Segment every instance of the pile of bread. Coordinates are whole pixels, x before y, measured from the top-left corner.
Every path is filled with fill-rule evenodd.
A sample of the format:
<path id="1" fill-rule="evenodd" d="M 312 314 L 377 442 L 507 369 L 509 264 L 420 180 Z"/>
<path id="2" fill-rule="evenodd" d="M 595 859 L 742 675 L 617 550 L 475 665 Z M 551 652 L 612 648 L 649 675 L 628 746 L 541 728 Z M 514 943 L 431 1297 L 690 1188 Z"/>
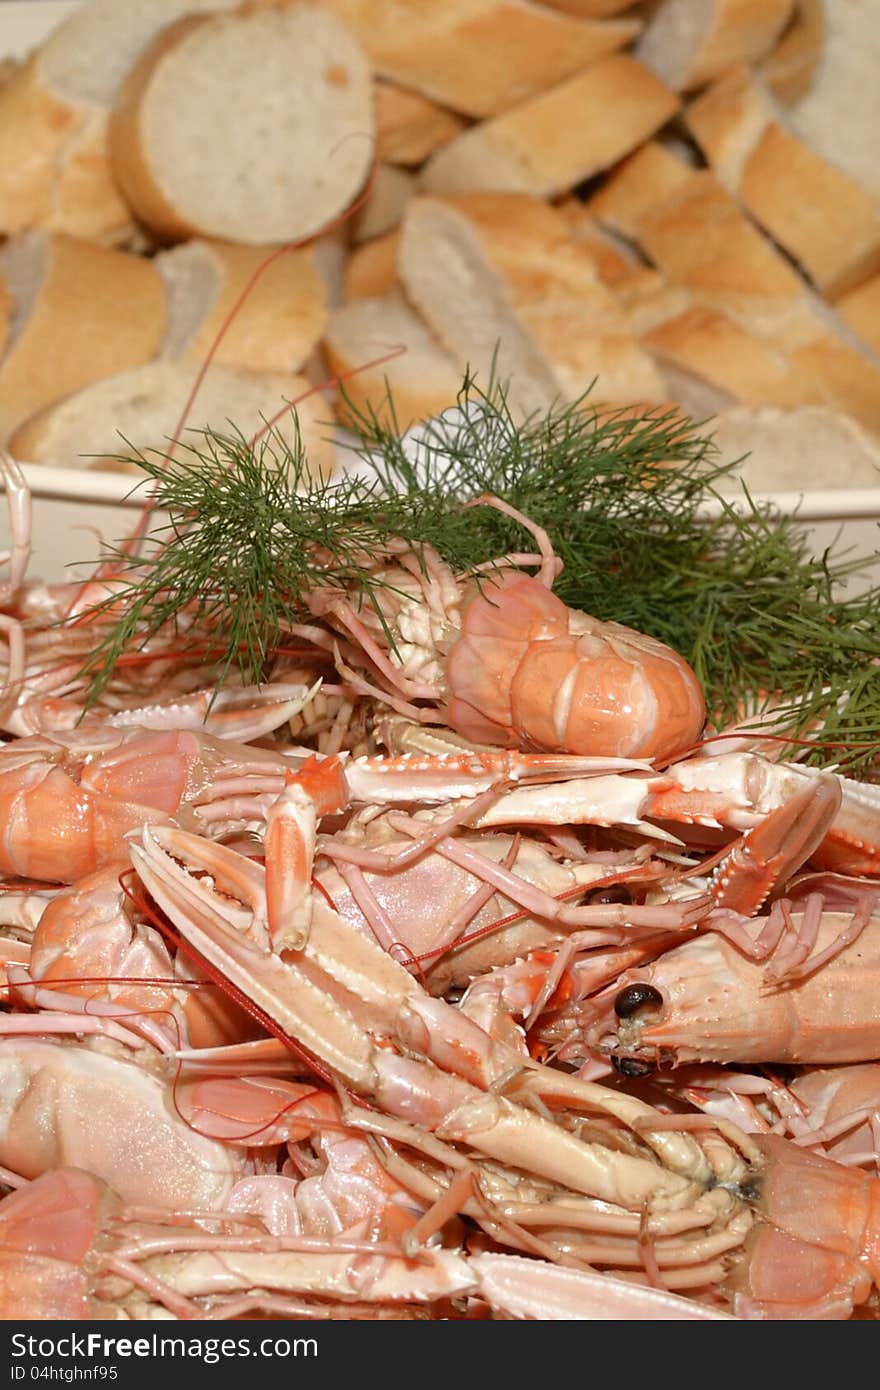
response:
<path id="1" fill-rule="evenodd" d="M 294 401 L 315 467 L 332 468 L 331 416 L 345 420 L 346 402 L 327 379 L 343 379 L 349 402 L 382 413 L 388 384 L 400 428 L 453 404 L 465 369 L 507 380 L 513 409 L 526 415 L 592 390 L 592 401 L 612 408 L 673 402 L 700 419 L 713 416 L 726 447 L 775 461 L 791 486 L 874 482 L 880 458 L 880 4 L 875 0 L 243 0 L 87 0 L 23 63 L 6 67 L 0 91 L 0 441 L 20 458 L 63 466 L 106 466 L 129 447 L 159 447 L 175 433 L 208 352 L 216 347 L 187 424 L 253 435 Z"/>

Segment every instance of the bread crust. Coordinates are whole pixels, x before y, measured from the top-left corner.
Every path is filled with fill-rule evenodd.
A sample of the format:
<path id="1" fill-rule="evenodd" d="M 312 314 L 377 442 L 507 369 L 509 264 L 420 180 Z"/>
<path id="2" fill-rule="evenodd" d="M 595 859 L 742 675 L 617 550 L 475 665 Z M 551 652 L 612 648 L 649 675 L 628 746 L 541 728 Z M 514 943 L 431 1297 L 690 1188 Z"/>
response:
<path id="1" fill-rule="evenodd" d="M 628 42 L 639 31 L 639 23 L 626 19 L 595 20 L 579 19 L 528 0 L 443 0 L 442 5 L 428 0 L 398 0 L 392 5 L 379 4 L 376 0 L 323 0 L 323 5 L 344 20 L 361 41 L 379 74 L 412 88 L 459 113 L 473 117 L 493 116 L 525 101 Z"/>
<path id="2" fill-rule="evenodd" d="M 842 297 L 836 304 L 836 308 L 844 322 L 876 353 L 880 356 L 880 273 L 867 280 L 855 290 Z"/>
<path id="3" fill-rule="evenodd" d="M 416 422 L 433 417 L 455 403 L 462 381 L 462 372 L 398 290 L 384 296 L 359 300 L 331 315 L 322 349 L 328 372 L 344 380 L 344 396 L 341 391 L 336 402 L 336 413 L 343 425 L 351 420 L 351 411 L 375 415 L 384 424 L 403 430 Z M 404 353 L 380 364 L 359 370 L 372 360 L 398 347 L 405 348 Z M 388 403 L 388 389 L 393 394 L 393 415 Z"/>
<path id="4" fill-rule="evenodd" d="M 769 93 L 743 69 L 736 69 L 708 90 L 690 106 L 687 117 L 689 127 L 724 185 L 740 198 L 747 210 L 802 267 L 821 291 L 833 298 L 858 285 L 880 267 L 880 220 L 874 200 L 865 190 L 814 152 L 785 127 L 783 116 Z"/>
<path id="5" fill-rule="evenodd" d="M 75 239 L 64 234 L 31 233 L 32 238 L 46 237 L 47 255 L 45 274 L 26 322 L 20 325 L 0 367 L 0 437 L 6 438 L 20 422 L 51 402 L 122 369 L 147 362 L 157 354 L 165 327 L 165 291 L 158 272 L 149 260 Z M 14 294 L 14 287 L 6 281 L 6 291 Z"/>
<path id="6" fill-rule="evenodd" d="M 656 141 L 649 141 L 623 161 L 611 174 L 587 204 L 588 211 L 599 223 L 632 240 L 638 240 L 645 215 L 661 205 L 678 190 L 689 185 L 693 171 L 676 156 Z"/>
<path id="7" fill-rule="evenodd" d="M 767 404 L 790 407 L 814 403 L 822 398 L 818 388 L 797 365 L 720 312 L 705 307 L 696 307 L 654 326 L 641 341 L 656 357 L 661 366 L 668 365 L 704 381 L 724 393 L 731 401 L 746 404 Z"/>
<path id="8" fill-rule="evenodd" d="M 130 205 L 154 234 L 168 242 L 195 236 L 221 237 L 264 246 L 284 239 L 284 232 L 278 232 L 278 216 L 267 219 L 274 224 L 273 232 L 254 220 L 254 208 L 240 209 L 234 183 L 222 205 L 222 216 L 194 213 L 179 205 L 167 183 L 175 176 L 176 162 L 168 155 L 154 162 L 148 149 L 153 93 L 162 81 L 166 64 L 189 68 L 202 58 L 197 46 L 201 35 L 220 34 L 238 24 L 241 28 L 240 40 L 243 45 L 252 37 L 246 30 L 251 23 L 266 41 L 278 41 L 278 35 L 269 28 L 271 6 L 253 6 L 231 13 L 203 13 L 187 16 L 162 31 L 142 54 L 122 86 L 111 117 L 109 143 L 112 170 Z M 328 171 L 297 199 L 297 210 L 290 223 L 289 241 L 318 234 L 355 196 L 369 170 L 373 152 L 374 118 L 371 104 L 367 103 L 355 159 L 355 141 L 339 139 L 339 147 L 347 152 L 337 167 L 329 160 Z M 295 5 L 271 16 L 272 26 L 289 21 L 295 39 L 297 22 L 332 25 L 335 38 L 349 43 L 348 63 L 358 68 L 353 82 L 359 86 L 367 83 L 365 58 L 336 21 L 315 7 Z M 352 84 L 352 75 L 341 62 L 314 73 L 327 90 Z M 222 161 L 225 153 L 216 143 L 210 147 L 212 156 Z M 328 198 L 324 191 L 332 181 L 335 196 Z M 312 203 L 320 201 L 321 222 Z M 335 183 L 324 175 L 332 171 Z"/>
<path id="9" fill-rule="evenodd" d="M 400 252 L 400 274 L 408 293 L 447 348 L 488 378 L 498 342 L 497 372 L 503 379 L 512 374 L 511 397 L 527 411 L 560 399 L 573 400 L 589 390 L 596 378 L 595 401 L 608 403 L 664 399 L 662 384 L 650 360 L 638 346 L 613 295 L 601 281 L 590 249 L 571 235 L 563 216 L 544 202 L 520 195 L 475 194 L 413 200 L 405 220 Z M 452 285 L 448 295 L 433 288 L 434 267 L 451 257 L 464 267 L 467 282 L 458 292 L 466 295 L 492 341 L 483 348 L 473 344 L 451 308 Z"/>
<path id="10" fill-rule="evenodd" d="M 755 62 L 769 51 L 791 16 L 794 0 L 665 0 L 649 22 L 636 47 L 636 55 L 676 90 L 691 91 L 714 79 L 734 64 Z"/>
<path id="11" fill-rule="evenodd" d="M 257 372 L 295 372 L 302 366 L 318 342 L 327 320 L 327 292 L 310 249 L 282 251 L 274 261 L 272 248 L 249 247 L 234 243 L 204 239 L 189 244 L 201 249 L 212 262 L 219 281 L 218 293 L 186 346 L 174 359 L 201 365 L 223 331 L 211 361 L 219 365 L 244 368 Z M 175 250 L 156 258 L 160 268 L 175 257 Z"/>
<path id="12" fill-rule="evenodd" d="M 106 117 L 99 107 L 69 102 L 52 93 L 43 78 L 38 52 L 0 87 L 0 233 L 12 235 L 41 225 L 110 244 L 123 240 L 132 228 L 131 214 L 110 173 L 106 155 Z"/>
<path id="13" fill-rule="evenodd" d="M 128 438 L 133 449 L 164 451 L 195 379 L 195 367 L 178 363 L 154 362 L 137 369 L 111 375 L 42 409 L 19 426 L 8 443 L 10 452 L 20 460 L 66 467 L 94 468 L 138 472 L 134 463 L 127 468 L 114 457 L 126 451 L 120 433 Z M 335 451 L 325 423 L 329 412 L 325 401 L 313 392 L 304 376 L 254 373 L 220 366 L 214 369 L 212 381 L 217 389 L 213 418 L 209 420 L 200 405 L 205 393 L 196 398 L 187 426 L 198 430 L 210 423 L 221 433 L 228 432 L 228 416 L 236 414 L 235 395 L 239 387 L 251 398 L 255 387 L 265 391 L 266 413 L 288 401 L 298 401 L 297 413 L 313 476 L 331 476 L 335 468 Z M 150 438 L 132 437 L 131 422 L 126 420 L 126 403 L 137 397 L 162 399 L 163 423 Z M 241 429 L 256 429 L 260 422 L 256 417 L 246 421 L 238 411 Z M 87 415 L 89 433 L 87 437 L 77 428 L 77 416 Z M 282 420 L 278 427 L 290 439 L 289 426 Z M 106 452 L 95 457 L 82 456 L 102 449 Z"/>
<path id="14" fill-rule="evenodd" d="M 427 192 L 444 193 L 493 191 L 526 193 L 540 197 L 555 197 L 614 164 L 651 136 L 674 115 L 679 105 L 678 97 L 652 73 L 628 54 L 614 54 L 509 112 L 471 128 L 433 155 L 423 170 L 422 185 Z"/>
<path id="15" fill-rule="evenodd" d="M 384 162 L 410 167 L 422 163 L 429 155 L 455 137 L 466 125 L 461 117 L 419 93 L 409 90 L 387 81 L 378 81 L 376 85 L 377 157 Z"/>
<path id="16" fill-rule="evenodd" d="M 150 166 L 146 153 L 142 124 L 144 103 L 150 84 L 166 56 L 173 53 L 188 36 L 204 26 L 211 17 L 201 14 L 187 16 L 164 29 L 144 51 L 120 89 L 110 120 L 109 131 L 109 153 L 111 169 L 128 202 L 154 234 L 169 241 L 201 235 L 204 230 L 183 217 L 165 195 Z"/>
<path id="17" fill-rule="evenodd" d="M 793 16 L 777 43 L 761 65 L 763 79 L 776 98 L 790 106 L 802 99 L 810 89 L 820 61 L 824 45 L 826 28 L 823 0 L 797 0 Z"/>
<path id="18" fill-rule="evenodd" d="M 343 298 L 345 303 L 367 298 L 380 298 L 391 292 L 399 283 L 398 270 L 398 256 L 401 232 L 399 226 L 382 236 L 366 242 L 354 249 L 347 262 L 343 288 Z"/>

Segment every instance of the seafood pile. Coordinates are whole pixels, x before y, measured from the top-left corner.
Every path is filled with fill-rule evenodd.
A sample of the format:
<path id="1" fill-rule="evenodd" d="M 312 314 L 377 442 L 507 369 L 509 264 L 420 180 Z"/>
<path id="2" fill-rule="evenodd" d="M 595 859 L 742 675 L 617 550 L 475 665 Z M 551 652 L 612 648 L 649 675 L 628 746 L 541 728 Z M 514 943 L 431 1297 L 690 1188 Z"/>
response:
<path id="1" fill-rule="evenodd" d="M 0 1030 L 0 1314 L 3 1318 L 167 1318 L 846 1318 L 872 1307 L 880 1274 L 880 1021 L 872 981 L 880 950 L 880 789 L 798 762 L 777 761 L 754 730 L 705 731 L 704 693 L 685 661 L 658 641 L 567 609 L 551 590 L 560 568 L 547 535 L 531 525 L 535 553 L 502 556 L 478 576 L 457 574 L 427 547 L 417 557 L 402 539 L 374 557 L 379 597 L 365 605 L 337 586 L 312 586 L 305 615 L 258 689 L 229 678 L 218 696 L 209 651 L 186 631 L 160 634 L 123 660 L 91 706 L 79 672 L 114 604 L 114 575 L 53 587 L 27 578 L 27 494 L 12 462 L 4 461 L 14 539 L 0 613 L 5 669 L 0 715 L 0 906 L 4 991 Z"/>

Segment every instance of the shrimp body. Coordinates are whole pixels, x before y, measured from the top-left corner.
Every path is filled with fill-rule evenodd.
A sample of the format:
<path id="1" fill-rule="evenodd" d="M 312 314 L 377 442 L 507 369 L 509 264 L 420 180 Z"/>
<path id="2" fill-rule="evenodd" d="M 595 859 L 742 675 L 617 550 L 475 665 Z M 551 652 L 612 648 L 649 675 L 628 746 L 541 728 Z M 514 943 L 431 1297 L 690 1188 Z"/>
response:
<path id="1" fill-rule="evenodd" d="M 447 716 L 450 727 L 471 740 L 513 747 L 539 747 L 552 751 L 665 760 L 674 757 L 696 741 L 705 719 L 705 700 L 695 674 L 681 657 L 659 641 L 618 624 L 602 622 L 569 608 L 537 579 L 517 572 L 485 585 L 463 610 L 461 635 L 450 652 L 446 668 L 449 693 Z"/>
<path id="2" fill-rule="evenodd" d="M 616 1037 L 609 1038 L 606 1014 L 587 1030 L 587 1040 L 609 1049 L 615 1057 L 678 1065 L 692 1062 L 812 1064 L 830 1064 L 871 1060 L 877 1056 L 880 1028 L 878 1024 L 876 972 L 880 971 L 880 918 L 872 917 L 857 939 L 815 971 L 795 980 L 773 983 L 762 963 L 745 958 L 730 942 L 711 931 L 680 944 L 648 966 L 625 972 L 613 987 Z M 819 952 L 833 944 L 850 921 L 846 914 L 823 913 L 817 944 Z M 650 989 L 649 1001 L 630 1014 L 626 1001 L 629 988 Z"/>
<path id="3" fill-rule="evenodd" d="M 217 820 L 259 817 L 264 794 L 272 799 L 283 785 L 284 763 L 271 752 L 187 731 L 127 732 L 106 727 L 79 740 L 71 736 L 23 738 L 0 747 L 0 874 L 15 874 L 46 882 L 73 883 L 107 864 L 125 863 L 128 851 L 126 837 L 146 824 L 160 824 L 180 815 L 203 827 Z"/>

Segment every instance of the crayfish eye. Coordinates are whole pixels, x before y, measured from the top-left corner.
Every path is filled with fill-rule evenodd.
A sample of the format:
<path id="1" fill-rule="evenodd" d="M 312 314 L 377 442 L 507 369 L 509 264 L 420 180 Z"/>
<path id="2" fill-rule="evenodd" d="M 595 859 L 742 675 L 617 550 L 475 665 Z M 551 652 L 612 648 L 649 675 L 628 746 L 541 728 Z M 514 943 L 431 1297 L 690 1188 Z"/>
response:
<path id="1" fill-rule="evenodd" d="M 619 992 L 615 999 L 614 1010 L 617 1017 L 623 1019 L 630 1018 L 646 1006 L 655 1007 L 662 1005 L 663 998 L 660 992 L 650 984 L 640 982 L 629 985 Z"/>
<path id="2" fill-rule="evenodd" d="M 589 904 L 631 904 L 633 900 L 632 894 L 624 884 L 613 884 L 597 890 L 586 898 Z"/>
<path id="3" fill-rule="evenodd" d="M 641 1078 L 649 1075 L 655 1070 L 654 1063 L 645 1060 L 629 1057 L 612 1057 L 612 1064 L 619 1074 L 628 1078 Z"/>

